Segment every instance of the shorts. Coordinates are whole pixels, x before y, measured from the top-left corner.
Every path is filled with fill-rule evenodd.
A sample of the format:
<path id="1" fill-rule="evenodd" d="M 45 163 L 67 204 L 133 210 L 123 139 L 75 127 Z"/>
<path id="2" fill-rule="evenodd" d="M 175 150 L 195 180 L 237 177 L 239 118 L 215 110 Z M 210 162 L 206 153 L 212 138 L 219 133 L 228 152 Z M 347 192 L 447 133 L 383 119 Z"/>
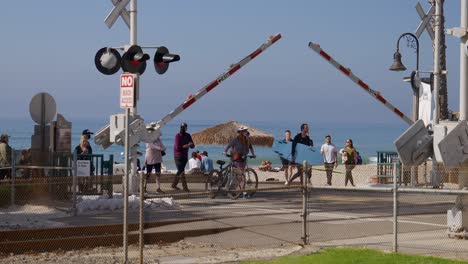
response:
<path id="1" fill-rule="evenodd" d="M 152 171 L 154 167 L 156 173 L 161 173 L 161 163 L 157 163 L 155 164 L 146 164 L 146 170 L 147 174 L 150 174 Z"/>
<path id="2" fill-rule="evenodd" d="M 288 167 L 291 163 L 290 161 L 282 157 L 280 157 L 281 162 L 283 166 L 283 168 L 284 168 Z"/>

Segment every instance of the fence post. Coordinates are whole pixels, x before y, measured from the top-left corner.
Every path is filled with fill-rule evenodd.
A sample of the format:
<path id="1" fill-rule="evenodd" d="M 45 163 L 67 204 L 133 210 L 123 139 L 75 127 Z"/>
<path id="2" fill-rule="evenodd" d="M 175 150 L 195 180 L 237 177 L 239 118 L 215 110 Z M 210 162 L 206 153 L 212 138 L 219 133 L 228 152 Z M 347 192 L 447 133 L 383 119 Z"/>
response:
<path id="1" fill-rule="evenodd" d="M 398 201 L 398 189 L 397 178 L 398 180 L 397 171 L 397 162 L 392 165 L 394 166 L 393 185 L 393 251 L 394 253 L 398 252 Z"/>
<path id="2" fill-rule="evenodd" d="M 113 155 L 109 155 L 109 167 L 108 178 L 110 182 L 108 191 L 109 193 L 109 197 L 112 198 L 113 198 L 113 166 L 114 162 Z"/>
<path id="3" fill-rule="evenodd" d="M 10 175 L 11 179 L 10 189 L 11 199 L 11 206 L 14 206 L 15 202 L 15 186 L 16 168 L 16 164 L 15 149 L 12 149 L 11 152 L 11 171 Z"/>
<path id="4" fill-rule="evenodd" d="M 307 161 L 303 161 L 303 171 L 301 176 L 302 178 L 302 182 L 303 186 L 302 191 L 303 200 L 302 217 L 303 226 L 302 231 L 303 229 L 303 235 L 302 237 L 304 245 L 308 245 L 308 241 L 307 220 L 308 214 L 307 210 L 308 204 L 307 198 L 308 198 L 307 174 L 308 166 Z"/>
<path id="5" fill-rule="evenodd" d="M 76 216 L 77 214 L 77 189 L 77 153 L 75 152 L 73 152 L 73 161 L 72 168 L 73 166 L 72 183 L 72 206 L 73 216 Z"/>
<path id="6" fill-rule="evenodd" d="M 139 223 L 139 249 L 140 253 L 139 264 L 143 264 L 143 258 L 144 238 L 144 191 L 145 193 L 144 186 L 144 175 L 143 177 L 144 172 L 140 170 L 139 174 L 140 180 L 140 186 L 139 190 L 140 194 L 140 202 Z"/>

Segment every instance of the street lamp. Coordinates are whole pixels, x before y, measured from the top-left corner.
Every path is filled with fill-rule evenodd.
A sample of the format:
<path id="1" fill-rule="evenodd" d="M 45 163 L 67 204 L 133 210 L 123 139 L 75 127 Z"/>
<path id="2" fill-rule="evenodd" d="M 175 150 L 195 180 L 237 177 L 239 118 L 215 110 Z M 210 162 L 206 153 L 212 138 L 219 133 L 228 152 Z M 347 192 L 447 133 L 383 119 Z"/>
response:
<path id="1" fill-rule="evenodd" d="M 388 70 L 397 71 L 405 71 L 406 69 L 401 60 L 401 55 L 399 52 L 399 43 L 402 38 L 405 37 L 407 42 L 407 46 L 412 48 L 416 50 L 416 71 L 413 71 L 411 75 L 411 85 L 413 92 L 413 114 L 412 118 L 415 123 L 418 119 L 419 113 L 419 81 L 417 84 L 415 80 L 419 78 L 419 42 L 417 36 L 411 33 L 404 33 L 398 38 L 396 51 L 394 54 L 394 61 L 392 65 Z M 417 183 L 417 169 L 412 166 L 410 170 L 411 172 L 411 185 L 415 186 L 414 183 Z"/>
<path id="2" fill-rule="evenodd" d="M 399 51 L 399 43 L 402 38 L 405 37 L 407 41 L 407 46 L 416 50 L 416 71 L 412 73 L 413 79 L 414 77 L 418 78 L 419 66 L 419 42 L 417 36 L 411 33 L 404 33 L 398 38 L 396 51 L 394 54 L 394 61 L 389 70 L 396 71 L 405 71 L 406 69 L 401 60 L 402 57 Z M 413 121 L 418 121 L 419 105 L 419 85 L 412 81 L 411 84 L 413 91 Z"/>

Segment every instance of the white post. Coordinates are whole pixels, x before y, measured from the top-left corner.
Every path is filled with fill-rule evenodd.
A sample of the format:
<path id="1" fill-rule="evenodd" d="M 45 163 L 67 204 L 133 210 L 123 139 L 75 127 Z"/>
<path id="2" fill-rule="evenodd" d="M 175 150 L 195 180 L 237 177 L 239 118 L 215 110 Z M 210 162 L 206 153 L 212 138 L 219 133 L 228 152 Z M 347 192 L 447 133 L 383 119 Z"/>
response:
<path id="1" fill-rule="evenodd" d="M 129 132 L 130 118 L 130 114 L 136 114 L 136 107 L 131 109 L 127 108 L 126 110 L 125 131 L 125 170 L 124 193 L 124 203 L 123 236 L 124 258 L 124 263 L 128 263 L 128 205 L 129 183 L 130 176 L 133 180 L 136 170 L 131 170 L 131 167 L 137 167 L 130 164 L 135 160 L 130 160 L 130 148 L 129 141 L 130 137 Z M 137 41 L 137 18 L 136 14 L 137 4 L 137 0 L 131 0 L 129 14 L 130 12 L 130 45 L 136 45 Z M 134 80 L 135 82 L 138 80 Z"/>
<path id="2" fill-rule="evenodd" d="M 467 120 L 468 114 L 468 107 L 467 109 L 468 101 L 468 57 L 465 52 L 465 44 L 468 38 L 468 36 L 466 35 L 460 39 L 460 100 L 460 120 Z M 464 29 L 468 28 L 468 0 L 461 0 L 461 28 Z"/>
<path id="3" fill-rule="evenodd" d="M 465 44 L 468 39 L 468 35 L 464 35 L 461 39 L 460 48 L 460 111 L 460 118 L 461 122 L 467 122 L 468 114 L 467 104 L 468 104 L 468 58 L 465 52 Z M 461 22 L 460 27 L 465 31 L 468 27 L 468 0 L 461 0 Z M 468 187 L 468 164 L 465 163 L 461 166 L 459 174 L 459 189 L 464 189 L 462 188 Z M 468 214 L 468 209 L 464 204 L 468 204 L 468 199 L 467 195 L 459 195 L 456 203 L 456 207 L 461 209 L 463 217 L 466 217 Z M 467 228 L 467 225 L 462 227 Z M 463 223 L 467 223 L 464 220 Z"/>
<path id="4" fill-rule="evenodd" d="M 137 148 L 132 146 L 131 149 L 129 150 L 130 156 L 129 162 L 131 163 L 130 167 L 129 178 L 130 185 L 129 186 L 129 193 L 133 194 L 137 192 L 138 185 L 137 176 L 137 157 L 136 159 L 137 152 Z M 137 0 L 131 0 L 129 13 L 130 15 L 130 45 L 137 45 Z M 137 107 L 136 102 L 138 98 L 139 88 L 139 74 L 136 74 L 136 77 L 134 81 L 135 85 L 135 89 L 134 93 L 135 99 L 135 103 L 134 107 L 130 109 L 130 114 L 133 116 L 137 114 Z M 126 148 L 130 148 L 127 144 L 126 142 Z"/>
<path id="5" fill-rule="evenodd" d="M 433 88 L 434 105 L 433 120 L 433 126 L 439 125 L 440 113 L 439 97 L 440 81 L 440 73 L 441 75 L 440 66 L 440 48 L 441 34 L 443 34 L 441 24 L 441 8 L 442 10 L 441 1 L 443 0 L 434 0 L 435 4 L 434 29 L 435 36 L 434 41 L 434 51 Z M 439 187 L 439 181 L 440 173 L 438 165 L 435 154 L 432 157 L 431 184 L 432 182 L 433 187 Z"/>

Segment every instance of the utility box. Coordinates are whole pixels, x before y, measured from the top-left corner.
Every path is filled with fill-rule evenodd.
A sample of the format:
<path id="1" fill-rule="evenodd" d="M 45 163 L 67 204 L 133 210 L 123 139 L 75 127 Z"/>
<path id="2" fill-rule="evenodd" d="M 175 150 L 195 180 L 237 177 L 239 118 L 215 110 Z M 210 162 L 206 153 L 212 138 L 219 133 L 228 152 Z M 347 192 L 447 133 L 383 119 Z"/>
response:
<path id="1" fill-rule="evenodd" d="M 443 162 L 446 167 L 451 168 L 455 168 L 460 166 L 468 160 L 468 125 L 466 121 L 462 121 L 458 122 L 442 122 L 434 127 L 434 148 L 436 160 L 439 162 Z"/>
<path id="2" fill-rule="evenodd" d="M 398 154 L 402 163 L 407 166 L 416 166 L 421 164 L 429 158 L 433 153 L 433 138 L 430 134 L 424 123 L 422 120 L 418 120 L 403 133 L 394 143 Z"/>

